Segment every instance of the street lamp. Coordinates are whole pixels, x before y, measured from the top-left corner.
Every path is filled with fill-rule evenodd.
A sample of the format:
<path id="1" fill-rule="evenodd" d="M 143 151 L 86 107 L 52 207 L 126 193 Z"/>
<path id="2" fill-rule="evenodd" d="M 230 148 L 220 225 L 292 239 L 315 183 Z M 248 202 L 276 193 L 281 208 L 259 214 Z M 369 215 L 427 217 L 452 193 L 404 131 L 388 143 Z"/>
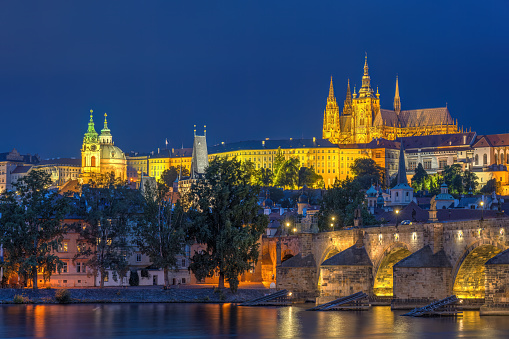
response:
<path id="1" fill-rule="evenodd" d="M 335 216 L 333 216 L 331 217 L 332 223 L 330 225 L 333 231 L 335 230 L 334 224 L 335 218 Z"/>
<path id="2" fill-rule="evenodd" d="M 396 226 L 398 226 L 399 222 L 399 214 L 400 210 L 395 210 L 396 216 Z"/>
<path id="3" fill-rule="evenodd" d="M 482 209 L 481 212 L 481 221 L 485 220 L 483 219 L 484 205 L 484 201 L 481 201 L 480 204 Z"/>

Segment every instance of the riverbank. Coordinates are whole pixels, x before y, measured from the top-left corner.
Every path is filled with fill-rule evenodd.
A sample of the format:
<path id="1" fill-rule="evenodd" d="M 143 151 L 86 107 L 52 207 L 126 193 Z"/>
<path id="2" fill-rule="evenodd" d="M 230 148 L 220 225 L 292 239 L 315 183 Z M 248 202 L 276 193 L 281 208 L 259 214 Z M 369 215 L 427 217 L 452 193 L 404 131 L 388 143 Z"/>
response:
<path id="1" fill-rule="evenodd" d="M 161 288 L 141 287 L 114 288 L 111 287 L 102 289 L 97 288 L 81 289 L 68 289 L 70 296 L 70 303 L 198 303 L 236 303 L 245 301 L 260 297 L 271 292 L 267 289 L 239 289 L 235 295 L 228 289 L 206 288 L 187 288 L 183 287 L 164 290 Z M 36 291 L 29 289 L 0 289 L 0 304 L 26 303 L 43 304 L 54 304 L 58 302 L 55 296 L 58 289 L 40 289 Z"/>

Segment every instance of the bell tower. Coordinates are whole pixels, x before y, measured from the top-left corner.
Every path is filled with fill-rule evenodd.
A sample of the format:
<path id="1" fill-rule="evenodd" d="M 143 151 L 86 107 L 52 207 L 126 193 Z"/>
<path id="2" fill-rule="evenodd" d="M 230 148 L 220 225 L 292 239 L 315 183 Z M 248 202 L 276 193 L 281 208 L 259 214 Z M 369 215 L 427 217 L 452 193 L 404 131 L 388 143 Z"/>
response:
<path id="1" fill-rule="evenodd" d="M 100 174 L 100 164 L 101 146 L 98 134 L 95 129 L 93 118 L 93 110 L 90 110 L 90 118 L 87 131 L 84 136 L 83 143 L 81 151 L 82 159 L 82 175 L 81 175 L 83 183 L 85 184 L 96 174 Z"/>

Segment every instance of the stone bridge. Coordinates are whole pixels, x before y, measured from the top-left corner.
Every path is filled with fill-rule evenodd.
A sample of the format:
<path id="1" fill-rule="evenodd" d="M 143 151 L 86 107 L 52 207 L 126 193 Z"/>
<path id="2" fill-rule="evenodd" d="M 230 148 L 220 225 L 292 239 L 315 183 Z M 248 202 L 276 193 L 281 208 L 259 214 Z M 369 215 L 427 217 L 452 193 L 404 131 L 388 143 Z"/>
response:
<path id="1" fill-rule="evenodd" d="M 277 266 L 277 289 L 288 289 L 305 298 L 318 297 L 321 302 L 363 291 L 373 296 L 392 297 L 392 301 L 413 299 L 426 300 L 435 300 L 454 294 L 461 298 L 479 299 L 488 298 L 497 298 L 497 302 L 509 301 L 509 267 L 509 253 L 500 253 L 509 248 L 509 240 L 505 233 L 509 230 L 509 218 L 500 217 L 495 219 L 423 223 L 407 225 L 358 228 L 331 232 L 315 233 L 303 233 L 298 235 L 299 253 Z"/>

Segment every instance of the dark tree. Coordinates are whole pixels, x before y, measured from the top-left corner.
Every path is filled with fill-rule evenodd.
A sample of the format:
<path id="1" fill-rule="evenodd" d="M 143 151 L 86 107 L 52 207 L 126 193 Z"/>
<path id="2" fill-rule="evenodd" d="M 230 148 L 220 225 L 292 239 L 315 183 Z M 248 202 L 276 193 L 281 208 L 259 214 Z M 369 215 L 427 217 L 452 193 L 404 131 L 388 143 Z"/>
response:
<path id="1" fill-rule="evenodd" d="M 63 264 L 55 254 L 62 242 L 63 236 L 67 229 L 63 222 L 65 216 L 69 211 L 70 204 L 67 198 L 59 195 L 57 191 L 48 189 L 52 182 L 49 174 L 43 171 L 33 170 L 13 185 L 16 191 L 9 191 L 0 196 L 0 240 L 7 254 L 6 261 L 2 264 L 9 270 L 17 271 L 19 277 L 26 282 L 31 278 L 33 289 L 37 289 L 37 275 L 40 268 L 43 272 L 44 280 L 49 279 L 54 272 L 60 269 Z"/>
<path id="2" fill-rule="evenodd" d="M 249 176 L 243 169 L 242 163 L 238 159 L 216 158 L 208 166 L 205 173 L 205 179 L 191 186 L 190 191 L 183 197 L 189 212 L 192 228 L 192 232 L 197 243 L 206 244 L 206 250 L 201 253 L 195 253 L 192 259 L 191 268 L 198 279 L 213 275 L 215 271 L 219 273 L 219 287 L 224 288 L 224 278 L 229 282 L 231 290 L 235 292 L 238 287 L 238 276 L 254 266 L 258 257 L 259 240 L 268 223 L 267 217 L 259 213 L 258 197 L 260 190 L 259 186 L 252 185 Z"/>
<path id="3" fill-rule="evenodd" d="M 255 171 L 255 178 L 254 180 L 255 184 L 263 187 L 267 187 L 271 185 L 273 182 L 273 177 L 274 179 L 273 172 L 268 168 L 261 168 Z"/>
<path id="4" fill-rule="evenodd" d="M 323 177 L 315 172 L 314 168 L 312 167 L 310 168 L 306 167 L 302 167 L 299 169 L 298 176 L 298 185 L 299 187 L 303 187 L 305 185 L 309 187 L 314 187 L 319 181 L 323 179 Z"/>
<path id="5" fill-rule="evenodd" d="M 426 172 L 421 163 L 420 162 L 415 170 L 415 173 L 411 180 L 411 185 L 413 189 L 414 187 L 414 191 L 422 191 L 426 189 L 425 184 L 426 180 L 428 176 L 427 172 Z"/>
<path id="6" fill-rule="evenodd" d="M 336 181 L 333 187 L 326 191 L 323 196 L 318 217 L 318 226 L 321 231 L 327 231 L 331 230 L 331 223 L 334 224 L 334 229 L 338 229 L 353 226 L 354 215 L 354 211 L 359 208 L 364 225 L 375 225 L 380 224 L 373 215 L 369 213 L 364 203 L 365 197 L 358 180 L 347 179 L 342 181 Z"/>
<path id="7" fill-rule="evenodd" d="M 384 180 L 384 169 L 377 165 L 373 159 L 367 158 L 357 158 L 351 166 L 351 170 L 355 177 L 355 178 L 359 183 L 360 187 L 364 189 L 368 189 L 373 183 L 378 183 L 383 184 Z"/>
<path id="8" fill-rule="evenodd" d="M 143 208 L 143 213 L 139 219 L 138 223 L 134 230 L 136 244 L 141 252 L 149 256 L 152 263 L 158 267 L 163 268 L 165 288 L 168 288 L 170 284 L 168 275 L 170 270 L 178 268 L 177 261 L 179 255 L 185 254 L 186 236 L 186 218 L 182 207 L 179 201 L 173 206 L 166 198 L 166 189 L 163 184 L 157 183 L 157 187 L 147 186 L 144 193 Z"/>
<path id="9" fill-rule="evenodd" d="M 494 178 L 486 182 L 486 184 L 481 188 L 480 192 L 484 194 L 491 194 L 494 192 L 498 193 L 496 194 L 501 194 L 501 183 Z"/>
<path id="10" fill-rule="evenodd" d="M 77 225 L 76 230 L 82 239 L 79 245 L 80 251 L 73 259 L 83 258 L 88 259 L 86 263 L 96 275 L 100 274 L 100 288 L 104 287 L 104 281 L 107 270 L 112 270 L 114 281 L 118 277 L 122 278 L 128 273 L 128 265 L 127 256 L 133 251 L 128 239 L 132 225 L 141 209 L 141 196 L 138 190 L 133 190 L 124 185 L 112 186 L 105 188 L 95 188 L 84 186 L 82 190 L 81 201 L 76 212 L 84 219 L 84 225 Z"/>
<path id="11" fill-rule="evenodd" d="M 463 172 L 462 168 L 460 164 L 454 164 L 449 166 L 445 166 L 442 172 L 443 179 L 446 184 L 449 188 L 449 192 L 452 194 L 462 194 L 464 190 L 463 179 Z"/>

